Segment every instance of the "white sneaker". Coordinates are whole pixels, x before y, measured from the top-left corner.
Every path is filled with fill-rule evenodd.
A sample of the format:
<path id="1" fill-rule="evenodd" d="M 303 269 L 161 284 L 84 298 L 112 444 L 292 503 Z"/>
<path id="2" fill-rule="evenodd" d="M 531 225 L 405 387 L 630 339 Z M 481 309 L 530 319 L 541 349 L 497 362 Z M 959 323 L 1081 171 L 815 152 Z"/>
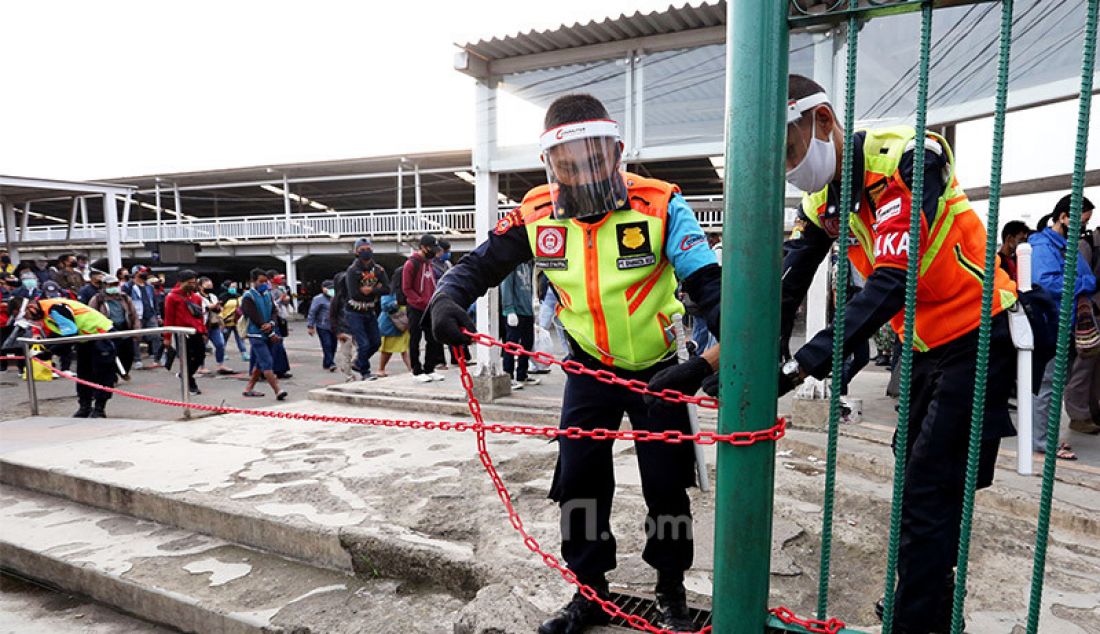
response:
<path id="1" fill-rule="evenodd" d="M 530 386 L 535 386 L 541 384 L 541 379 L 534 377 L 529 377 L 523 381 L 524 384 Z"/>
<path id="2" fill-rule="evenodd" d="M 523 389 L 524 385 L 525 384 L 520 382 L 513 380 L 511 382 L 511 388 L 514 392 L 515 391 Z"/>
<path id="3" fill-rule="evenodd" d="M 420 374 L 413 377 L 416 381 L 423 383 L 429 383 L 433 381 L 432 376 L 427 374 Z"/>
<path id="4" fill-rule="evenodd" d="M 140 370 L 144 368 L 144 364 L 140 361 L 135 361 L 133 364 L 133 369 L 135 369 Z"/>
<path id="5" fill-rule="evenodd" d="M 437 374 L 433 372 L 433 373 L 426 375 L 427 376 L 431 378 L 431 380 L 436 381 L 443 381 L 447 378 L 443 375 L 439 374 Z"/>

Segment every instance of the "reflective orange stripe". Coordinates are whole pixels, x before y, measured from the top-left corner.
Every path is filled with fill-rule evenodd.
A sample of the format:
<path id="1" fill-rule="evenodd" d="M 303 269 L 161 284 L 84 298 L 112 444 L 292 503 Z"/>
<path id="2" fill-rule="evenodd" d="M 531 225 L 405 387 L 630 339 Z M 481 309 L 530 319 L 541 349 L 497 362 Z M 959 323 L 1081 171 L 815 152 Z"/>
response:
<path id="1" fill-rule="evenodd" d="M 632 293 L 628 289 L 627 298 L 631 300 L 628 309 L 628 314 L 632 316 L 648 296 L 656 284 L 669 262 L 665 258 L 656 269 L 643 281 L 644 285 L 641 290 L 637 295 L 630 299 Z"/>
<path id="2" fill-rule="evenodd" d="M 597 348 L 600 352 L 601 362 L 607 365 L 614 365 L 614 358 L 604 353 L 610 349 L 609 334 L 601 298 L 601 291 L 599 283 L 599 264 L 598 249 L 593 235 L 612 215 L 608 214 L 598 222 L 589 224 L 573 221 L 575 225 L 581 227 L 585 235 L 585 255 L 587 276 L 585 282 L 588 307 L 592 315 Z"/>

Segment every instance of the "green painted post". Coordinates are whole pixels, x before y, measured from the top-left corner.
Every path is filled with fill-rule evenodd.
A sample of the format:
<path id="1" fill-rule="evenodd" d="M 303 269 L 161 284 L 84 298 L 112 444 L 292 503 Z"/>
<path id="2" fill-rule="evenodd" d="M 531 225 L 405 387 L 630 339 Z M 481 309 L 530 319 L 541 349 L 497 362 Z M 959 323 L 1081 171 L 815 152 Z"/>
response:
<path id="1" fill-rule="evenodd" d="M 777 390 L 781 251 L 784 197 L 784 143 L 788 64 L 787 3 L 752 0 L 730 0 L 727 15 L 727 102 L 726 123 L 723 300 L 730 309 L 724 312 L 721 327 L 722 342 L 719 433 L 765 429 L 775 424 Z M 771 441 L 744 447 L 719 445 L 717 469 L 714 594 L 714 631 L 724 634 L 761 634 L 765 627 L 769 586 L 775 447 Z"/>

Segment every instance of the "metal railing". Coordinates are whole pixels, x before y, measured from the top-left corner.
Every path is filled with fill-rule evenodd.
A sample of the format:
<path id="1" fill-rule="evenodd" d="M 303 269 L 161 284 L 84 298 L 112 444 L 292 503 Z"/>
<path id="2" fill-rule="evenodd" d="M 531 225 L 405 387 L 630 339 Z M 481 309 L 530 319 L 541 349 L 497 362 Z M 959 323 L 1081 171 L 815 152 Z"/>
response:
<path id="1" fill-rule="evenodd" d="M 182 242 L 228 243 L 261 240 L 339 239 L 352 236 L 399 240 L 429 232 L 446 235 L 473 235 L 475 228 L 475 208 L 470 206 L 424 208 L 420 211 L 390 209 L 292 214 L 288 220 L 285 214 L 266 214 L 217 218 L 162 219 L 159 224 L 154 220 L 120 223 L 119 230 L 122 243 Z M 30 227 L 19 235 L 19 242 L 106 241 L 107 231 L 105 224 L 98 223 L 70 228 L 61 225 Z M 688 201 L 697 205 L 696 214 L 701 225 L 708 229 L 720 228 L 722 219 L 721 196 L 688 196 Z M 501 206 L 500 217 L 511 211 L 511 206 Z"/>
<path id="2" fill-rule="evenodd" d="M 39 415 L 36 382 L 34 378 L 33 357 L 31 353 L 31 346 L 38 345 L 48 346 L 91 341 L 141 337 L 147 335 L 155 335 L 172 334 L 176 341 L 177 355 L 180 361 L 180 380 L 181 400 L 185 403 L 189 403 L 188 363 L 184 338 L 195 333 L 195 329 L 184 327 L 159 327 L 131 330 L 41 339 L 28 337 L 17 338 L 22 347 L 26 370 L 29 402 L 31 415 L 35 416 Z M 190 408 L 184 407 L 184 418 L 190 418 Z"/>

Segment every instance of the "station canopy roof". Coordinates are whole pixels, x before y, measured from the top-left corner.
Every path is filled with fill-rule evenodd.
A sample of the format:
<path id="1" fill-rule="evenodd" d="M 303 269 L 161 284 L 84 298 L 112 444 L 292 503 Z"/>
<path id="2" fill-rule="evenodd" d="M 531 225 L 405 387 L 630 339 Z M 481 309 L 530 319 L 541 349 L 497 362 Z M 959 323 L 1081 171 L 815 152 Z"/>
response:
<path id="1" fill-rule="evenodd" d="M 460 44 L 482 72 L 501 77 L 500 89 L 542 109 L 560 94 L 584 89 L 605 100 L 615 117 L 626 108 L 623 53 L 637 50 L 644 66 L 641 145 L 659 147 L 687 143 L 721 142 L 724 127 L 726 2 L 717 1 L 694 2 L 648 13 L 631 14 Z M 473 205 L 474 199 L 470 151 L 463 150 L 106 179 L 112 184 L 136 187 L 130 221 L 154 219 L 154 190 L 159 178 L 162 206 L 173 219 L 173 185 L 179 185 L 183 216 L 203 217 L 278 214 L 283 213 L 282 177 L 289 179 L 293 213 L 398 208 L 397 166 L 404 171 L 401 193 L 402 209 L 415 208 L 414 168 L 421 169 L 422 205 L 428 207 Z M 1000 2 L 941 0 L 939 4 L 957 5 L 935 11 L 931 67 L 929 124 L 934 125 L 980 117 L 991 111 L 995 85 Z M 1086 3 L 1076 0 L 1016 0 L 1009 106 L 1021 107 L 1074 97 L 1078 88 Z M 911 13 L 873 19 L 862 24 L 859 41 L 857 115 L 863 123 L 911 120 L 914 109 L 920 14 Z M 719 156 L 631 161 L 629 169 L 680 184 L 687 194 L 719 195 L 723 191 Z M 813 76 L 813 34 L 832 27 L 826 24 L 799 26 L 801 11 L 819 14 L 836 0 L 796 0 L 789 5 L 796 25 L 790 37 L 790 71 Z M 521 199 L 526 191 L 546 180 L 541 170 L 525 169 L 501 174 L 502 207 Z M 68 219 L 71 201 L 35 201 L 32 225 Z M 91 221 L 102 220 L 97 199 L 88 198 Z M 836 76 L 843 78 L 840 56 Z"/>

